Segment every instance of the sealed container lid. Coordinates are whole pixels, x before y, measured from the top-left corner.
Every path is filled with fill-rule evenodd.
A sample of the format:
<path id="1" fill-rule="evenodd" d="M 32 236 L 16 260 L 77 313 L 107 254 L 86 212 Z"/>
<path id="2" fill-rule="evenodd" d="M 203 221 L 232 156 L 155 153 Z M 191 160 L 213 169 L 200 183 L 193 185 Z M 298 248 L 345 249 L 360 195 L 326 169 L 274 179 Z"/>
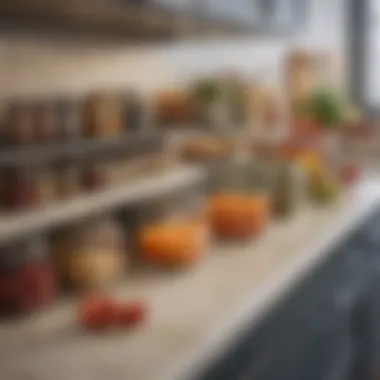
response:
<path id="1" fill-rule="evenodd" d="M 28 264 L 42 261 L 46 259 L 48 254 L 48 248 L 47 243 L 45 239 L 41 237 L 34 237 L 29 239 L 17 242 L 11 243 L 5 246 L 0 249 L 0 273 L 11 273 L 18 270 L 24 266 Z"/>

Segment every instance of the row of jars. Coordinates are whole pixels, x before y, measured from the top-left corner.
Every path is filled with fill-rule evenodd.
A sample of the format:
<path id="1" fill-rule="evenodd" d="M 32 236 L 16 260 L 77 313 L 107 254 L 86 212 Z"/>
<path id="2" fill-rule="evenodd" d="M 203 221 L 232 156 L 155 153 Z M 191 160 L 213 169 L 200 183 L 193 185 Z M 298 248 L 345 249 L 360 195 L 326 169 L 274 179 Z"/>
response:
<path id="1" fill-rule="evenodd" d="M 88 192 L 123 183 L 124 181 L 133 180 L 141 176 L 151 174 L 166 167 L 170 163 L 165 155 L 158 153 L 149 153 L 132 158 L 118 157 L 100 161 L 62 162 L 52 166 L 29 166 L 4 168 L 0 170 L 0 205 L 2 210 L 11 212 L 20 211 L 47 205 L 59 200 L 68 199 L 84 192 Z"/>
<path id="2" fill-rule="evenodd" d="M 47 100 L 12 100 L 5 108 L 1 124 L 2 128 L 3 145 L 24 145 L 45 143 L 57 141 L 63 141 L 82 137 L 93 138 L 110 138 L 137 132 L 146 128 L 148 113 L 143 100 L 136 94 L 118 94 L 90 94 L 83 99 L 74 101 L 65 99 Z"/>
<path id="3" fill-rule="evenodd" d="M 68 290 L 80 293 L 103 289 L 114 284 L 128 273 L 133 267 L 145 262 L 160 264 L 182 264 L 189 263 L 199 257 L 205 247 L 200 246 L 205 242 L 203 226 L 197 219 L 192 217 L 193 213 L 197 214 L 202 204 L 201 198 L 193 190 L 175 197 L 168 197 L 139 208 L 122 211 L 118 216 L 106 215 L 92 220 L 82 221 L 52 232 L 49 236 L 27 237 L 21 241 L 13 242 L 0 248 L 0 314 L 7 314 L 31 312 L 44 305 L 51 303 L 59 292 Z M 166 234 L 171 228 L 176 228 L 180 231 L 189 229 L 185 237 L 191 245 L 186 247 L 180 244 L 165 251 L 170 245 L 170 241 L 175 236 Z"/>

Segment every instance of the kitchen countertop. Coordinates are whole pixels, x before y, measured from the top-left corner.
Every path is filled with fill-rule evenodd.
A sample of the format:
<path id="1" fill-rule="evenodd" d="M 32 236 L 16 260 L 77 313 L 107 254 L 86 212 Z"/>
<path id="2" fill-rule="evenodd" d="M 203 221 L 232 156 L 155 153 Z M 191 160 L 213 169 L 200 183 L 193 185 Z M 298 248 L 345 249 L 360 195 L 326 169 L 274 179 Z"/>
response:
<path id="1" fill-rule="evenodd" d="M 266 235 L 257 241 L 240 245 L 223 245 L 212 248 L 202 265 L 185 272 L 173 273 L 160 273 L 154 272 L 132 277 L 115 292 L 117 296 L 130 298 L 143 297 L 150 303 L 151 317 L 146 327 L 132 333 L 112 333 L 101 335 L 84 334 L 76 329 L 72 300 L 63 301 L 53 307 L 25 320 L 0 325 L 0 365 L 3 380 L 68 380 L 106 380 L 164 380 L 191 379 L 204 364 L 215 357 L 243 331 L 244 327 L 258 319 L 289 290 L 293 284 L 332 252 L 326 248 L 330 246 L 367 215 L 380 200 L 380 181 L 365 180 L 343 197 L 339 203 L 327 208 L 304 207 L 291 219 L 272 223 Z"/>

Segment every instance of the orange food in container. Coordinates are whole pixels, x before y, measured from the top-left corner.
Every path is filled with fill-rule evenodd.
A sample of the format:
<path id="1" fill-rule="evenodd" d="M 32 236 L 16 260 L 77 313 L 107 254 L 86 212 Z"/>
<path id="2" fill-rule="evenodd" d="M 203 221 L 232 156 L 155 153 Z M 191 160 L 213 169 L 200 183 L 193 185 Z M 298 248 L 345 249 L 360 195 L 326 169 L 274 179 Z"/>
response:
<path id="1" fill-rule="evenodd" d="M 144 227 L 140 231 L 139 240 L 141 256 L 147 261 L 165 266 L 176 267 L 190 266 L 201 260 L 208 245 L 208 230 L 207 225 L 204 221 L 192 220 L 190 221 L 174 221 L 164 222 Z"/>
<path id="2" fill-rule="evenodd" d="M 214 196 L 210 199 L 209 208 L 209 216 L 212 230 L 217 237 L 225 239 L 245 239 L 254 237 L 260 235 L 266 228 L 270 211 L 268 198 L 263 195 L 254 195 L 250 196 L 242 195 L 223 194 Z"/>

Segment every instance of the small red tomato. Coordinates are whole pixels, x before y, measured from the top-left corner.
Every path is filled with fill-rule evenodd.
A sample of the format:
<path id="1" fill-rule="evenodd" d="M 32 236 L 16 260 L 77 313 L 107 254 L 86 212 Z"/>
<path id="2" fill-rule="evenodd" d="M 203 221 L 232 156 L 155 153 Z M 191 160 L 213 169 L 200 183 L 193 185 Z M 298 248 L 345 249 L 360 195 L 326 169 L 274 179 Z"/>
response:
<path id="1" fill-rule="evenodd" d="M 107 296 L 93 296 L 86 299 L 79 304 L 78 311 L 78 322 L 80 326 L 89 329 L 102 329 L 113 326 L 116 322 L 117 308 L 116 302 L 111 298 Z"/>
<path id="2" fill-rule="evenodd" d="M 348 166 L 350 165 L 343 167 L 341 170 L 341 177 L 344 183 L 348 184 L 349 185 L 356 181 L 358 178 L 360 173 L 358 168 L 355 166 Z"/>
<path id="3" fill-rule="evenodd" d="M 133 327 L 141 324 L 146 320 L 147 312 L 147 305 L 139 301 L 134 301 L 136 302 L 131 302 L 119 305 L 118 312 L 118 321 L 119 325 L 129 327 Z"/>

